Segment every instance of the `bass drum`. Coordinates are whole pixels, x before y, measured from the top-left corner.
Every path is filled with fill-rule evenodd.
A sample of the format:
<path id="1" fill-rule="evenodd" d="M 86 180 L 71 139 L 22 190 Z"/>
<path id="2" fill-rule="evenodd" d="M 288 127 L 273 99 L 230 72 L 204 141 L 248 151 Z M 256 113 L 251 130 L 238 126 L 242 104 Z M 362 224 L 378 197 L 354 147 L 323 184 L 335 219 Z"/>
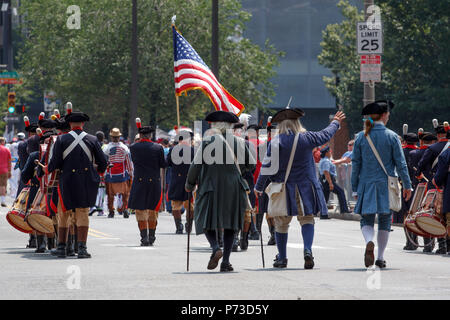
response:
<path id="1" fill-rule="evenodd" d="M 40 188 L 39 189 L 32 204 L 31 208 L 29 212 L 26 217 L 26 221 L 30 227 L 39 232 L 44 233 L 51 233 L 55 232 L 52 218 L 47 215 L 47 211 L 45 195 Z"/>
<path id="2" fill-rule="evenodd" d="M 19 195 L 16 199 L 11 210 L 7 213 L 6 218 L 9 223 L 16 229 L 20 231 L 26 233 L 30 233 L 34 231 L 27 223 L 24 219 L 26 214 L 27 202 L 29 197 L 30 187 L 26 187 L 22 189 Z"/>

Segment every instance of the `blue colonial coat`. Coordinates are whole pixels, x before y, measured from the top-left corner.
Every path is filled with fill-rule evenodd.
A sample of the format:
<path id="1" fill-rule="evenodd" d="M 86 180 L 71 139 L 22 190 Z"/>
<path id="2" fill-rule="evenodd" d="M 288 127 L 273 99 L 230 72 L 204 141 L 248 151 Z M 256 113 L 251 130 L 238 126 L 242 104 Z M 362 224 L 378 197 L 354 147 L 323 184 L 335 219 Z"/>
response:
<path id="1" fill-rule="evenodd" d="M 287 215 L 292 216 L 297 216 L 299 211 L 296 200 L 296 189 L 302 200 L 305 215 L 319 214 L 327 214 L 327 207 L 323 192 L 317 176 L 314 159 L 312 153 L 313 149 L 328 142 L 340 127 L 338 121 L 332 121 L 328 127 L 318 132 L 308 132 L 300 133 L 298 142 L 290 174 L 286 184 L 287 206 L 288 210 Z M 284 182 L 286 172 L 293 143 L 295 136 L 294 134 L 280 134 L 272 138 L 268 145 L 266 155 L 262 165 L 261 173 L 258 178 L 255 188 L 256 191 L 263 192 L 268 179 L 273 182 Z M 273 161 L 278 161 L 279 168 L 276 174 L 268 175 L 264 174 L 264 169 L 271 167 Z M 278 149 L 279 157 L 276 156 L 276 149 Z"/>
<path id="2" fill-rule="evenodd" d="M 142 210 L 156 210 L 161 202 L 162 201 L 161 184 L 161 174 L 160 169 L 166 167 L 164 156 L 164 151 L 161 145 L 148 141 L 143 141 L 143 140 L 134 144 L 130 148 L 131 156 L 134 168 L 133 180 L 128 205 L 129 209 Z"/>
<path id="3" fill-rule="evenodd" d="M 171 148 L 168 154 L 166 162 L 167 166 L 172 168 L 170 176 L 168 180 L 169 188 L 168 195 L 168 199 L 178 201 L 184 201 L 188 200 L 188 194 L 185 189 L 185 185 L 187 177 L 188 172 L 192 161 L 194 157 L 194 148 L 190 146 L 180 144 L 175 147 Z M 186 159 L 190 159 L 186 163 L 182 162 L 180 163 L 176 163 L 172 160 L 175 160 L 175 154 L 172 158 L 173 153 L 179 153 L 176 155 L 182 159 L 186 151 Z M 191 153 L 189 156 L 187 153 Z"/>
<path id="4" fill-rule="evenodd" d="M 388 178 L 375 156 L 363 132 L 360 132 L 357 136 L 354 146 L 352 161 L 352 175 L 351 179 L 353 192 L 357 192 L 358 197 L 354 212 L 360 214 L 383 214 L 390 213 L 389 205 Z M 382 123 L 376 122 L 369 134 L 371 139 L 380 156 L 387 171 L 390 176 L 400 176 L 404 189 L 411 189 L 412 187 L 405 158 L 400 141 L 396 133 L 386 128 Z"/>
<path id="5" fill-rule="evenodd" d="M 446 213 L 450 213 L 450 148 L 449 148 L 441 154 L 438 159 L 436 174 L 434 177 L 435 183 L 440 187 L 444 187 L 443 207 L 444 217 Z"/>

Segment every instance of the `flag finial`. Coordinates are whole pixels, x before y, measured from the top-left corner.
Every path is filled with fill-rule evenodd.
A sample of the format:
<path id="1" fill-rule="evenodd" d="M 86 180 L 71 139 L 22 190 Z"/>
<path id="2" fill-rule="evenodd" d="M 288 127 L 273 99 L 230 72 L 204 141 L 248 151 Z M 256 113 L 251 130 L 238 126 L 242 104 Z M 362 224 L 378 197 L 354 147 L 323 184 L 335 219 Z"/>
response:
<path id="1" fill-rule="evenodd" d="M 175 25 L 176 19 L 176 15 L 174 15 L 173 17 L 172 15 L 171 21 L 172 25 Z"/>

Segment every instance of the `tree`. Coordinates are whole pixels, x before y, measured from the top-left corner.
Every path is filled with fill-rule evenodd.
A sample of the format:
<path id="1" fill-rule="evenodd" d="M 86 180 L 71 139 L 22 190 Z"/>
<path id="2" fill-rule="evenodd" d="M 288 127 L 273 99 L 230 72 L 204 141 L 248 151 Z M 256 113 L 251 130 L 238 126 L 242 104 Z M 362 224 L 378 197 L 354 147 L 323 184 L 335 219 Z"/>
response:
<path id="1" fill-rule="evenodd" d="M 116 126 L 126 128 L 129 107 L 131 70 L 131 1 L 91 0 L 81 0 L 76 2 L 81 10 L 81 28 L 72 30 L 65 27 L 67 18 L 66 9 L 73 2 L 66 0 L 26 1 L 21 9 L 26 15 L 26 28 L 28 35 L 19 56 L 20 69 L 25 79 L 25 85 L 39 90 L 52 89 L 65 101 L 72 101 L 75 108 L 83 110 L 91 116 L 92 127 L 99 128 Z M 173 45 L 170 24 L 172 15 L 177 14 L 177 26 L 207 64 L 210 65 L 211 32 L 210 27 L 211 1 L 161 0 L 138 1 L 139 65 L 139 101 L 138 114 L 144 122 L 169 128 L 176 124 L 176 114 L 173 72 Z M 238 30 L 244 30 L 245 24 L 250 18 L 250 14 L 242 10 L 239 0 L 222 0 L 220 4 L 220 77 L 222 85 L 250 110 L 255 107 L 261 108 L 270 102 L 275 90 L 269 79 L 275 75 L 274 67 L 278 65 L 279 52 L 269 44 L 262 50 L 247 39 L 233 41 L 229 39 Z M 205 113 L 212 108 L 209 99 L 200 92 L 191 92 L 188 96 L 180 98 L 181 121 L 183 125 L 190 125 L 194 119 L 202 119 Z"/>
<path id="2" fill-rule="evenodd" d="M 432 118 L 439 118 L 440 122 L 450 119 L 450 77 L 449 73 L 450 53 L 448 39 L 450 35 L 448 2 L 431 2 L 424 0 L 411 1 L 377 0 L 376 4 L 380 6 L 384 33 L 384 53 L 382 57 L 382 82 L 376 85 L 376 99 L 391 99 L 396 105 L 391 115 L 389 126 L 400 133 L 403 123 L 408 123 L 412 132 L 422 126 L 425 130 L 432 130 Z M 323 77 L 327 88 L 343 105 L 353 132 L 359 131 L 362 127 L 361 115 L 363 86 L 359 79 L 359 57 L 356 51 L 356 23 L 364 20 L 364 15 L 355 7 L 350 5 L 348 0 L 340 0 L 338 5 L 345 19 L 340 23 L 328 25 L 323 32 L 322 52 L 318 57 L 320 63 L 339 75 L 340 81 L 337 86 L 334 77 Z"/>

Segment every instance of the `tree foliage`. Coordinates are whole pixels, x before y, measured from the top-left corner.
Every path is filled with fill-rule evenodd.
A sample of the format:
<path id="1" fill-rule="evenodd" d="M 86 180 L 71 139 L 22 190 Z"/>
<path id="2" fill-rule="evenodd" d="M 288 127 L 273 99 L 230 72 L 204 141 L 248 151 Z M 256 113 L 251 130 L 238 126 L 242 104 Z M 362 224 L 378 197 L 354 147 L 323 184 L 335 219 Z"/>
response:
<path id="1" fill-rule="evenodd" d="M 20 69 L 25 79 L 25 86 L 38 90 L 53 89 L 63 101 L 72 101 L 74 107 L 88 112 L 95 128 L 126 127 L 129 111 L 131 71 L 131 1 L 111 0 L 81 0 L 76 3 L 81 8 L 81 28 L 71 30 L 66 27 L 67 8 L 74 1 L 64 0 L 25 1 L 21 9 L 26 18 L 25 28 L 27 35 L 24 47 L 19 56 Z M 170 129 L 176 122 L 176 107 L 174 91 L 172 31 L 170 27 L 171 17 L 177 14 L 177 27 L 209 66 L 211 61 L 211 1 L 183 0 L 138 0 L 139 84 L 139 101 L 138 114 L 145 123 L 157 124 Z M 274 94 L 274 88 L 269 79 L 275 75 L 274 67 L 278 65 L 279 52 L 268 43 L 264 50 L 247 40 L 233 41 L 230 37 L 236 35 L 237 30 L 244 30 L 245 22 L 251 18 L 250 14 L 242 10 L 239 0 L 222 0 L 219 7 L 220 43 L 220 81 L 225 88 L 244 104 L 247 110 L 268 104 Z M 189 126 L 193 120 L 202 118 L 206 112 L 212 110 L 212 103 L 199 91 L 191 91 L 188 96 L 180 98 L 181 123 Z"/>
<path id="2" fill-rule="evenodd" d="M 376 4 L 381 7 L 381 18 L 383 26 L 384 53 L 382 57 L 382 82 L 376 85 L 376 99 L 391 99 L 396 105 L 392 113 L 389 126 L 400 133 L 402 123 L 408 123 L 412 132 L 420 127 L 432 131 L 432 118 L 438 118 L 441 122 L 450 119 L 450 58 L 449 42 L 450 32 L 449 16 L 450 8 L 448 1 L 435 1 L 419 0 L 411 1 L 377 0 Z M 345 19 L 340 23 L 328 25 L 323 32 L 322 52 L 318 57 L 320 63 L 339 75 L 340 81 L 337 85 L 334 77 L 323 77 L 329 91 L 340 100 L 348 116 L 349 123 L 353 131 L 361 130 L 362 124 L 360 112 L 362 107 L 363 85 L 360 81 L 359 68 L 359 57 L 356 51 L 356 23 L 364 20 L 364 14 L 346 0 L 341 0 L 338 5 Z"/>

